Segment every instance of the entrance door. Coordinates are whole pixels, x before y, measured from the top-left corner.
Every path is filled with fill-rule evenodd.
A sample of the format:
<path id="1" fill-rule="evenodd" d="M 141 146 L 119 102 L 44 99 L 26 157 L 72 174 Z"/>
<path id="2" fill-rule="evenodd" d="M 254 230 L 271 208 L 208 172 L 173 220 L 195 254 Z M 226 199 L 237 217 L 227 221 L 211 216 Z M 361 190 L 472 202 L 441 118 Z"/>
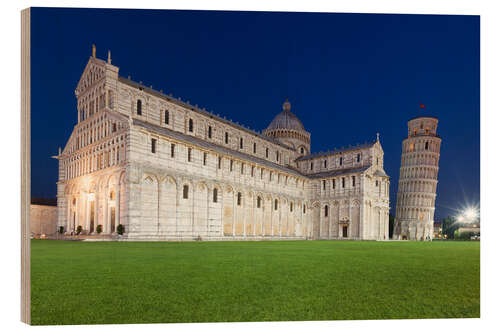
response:
<path id="1" fill-rule="evenodd" d="M 111 223 L 111 233 L 115 232 L 115 208 L 113 205 L 111 208 L 111 215 L 110 217 L 111 221 L 110 225 Z"/>
<path id="2" fill-rule="evenodd" d="M 94 230 L 94 226 L 95 212 L 95 201 L 91 201 L 90 204 L 90 226 L 89 231 L 91 234 Z"/>
<path id="3" fill-rule="evenodd" d="M 347 238 L 348 236 L 348 227 L 347 225 L 343 225 L 342 234 L 344 238 Z"/>

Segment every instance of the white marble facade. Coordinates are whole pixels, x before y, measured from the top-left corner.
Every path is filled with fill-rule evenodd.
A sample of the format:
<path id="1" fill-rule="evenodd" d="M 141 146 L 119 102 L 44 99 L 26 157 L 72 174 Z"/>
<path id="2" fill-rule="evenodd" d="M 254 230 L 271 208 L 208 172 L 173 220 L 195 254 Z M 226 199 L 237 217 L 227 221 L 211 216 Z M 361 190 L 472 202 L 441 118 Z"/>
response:
<path id="1" fill-rule="evenodd" d="M 99 224 L 103 235 L 115 235 L 119 224 L 124 225 L 125 233 L 120 239 L 169 240 L 254 240 L 277 239 L 360 239 L 379 240 L 388 239 L 389 179 L 383 168 L 383 150 L 378 138 L 372 142 L 325 153 L 310 153 L 310 135 L 292 112 L 288 100 L 283 105 L 283 109 L 261 134 L 243 126 L 141 84 L 119 76 L 119 68 L 111 64 L 110 55 L 107 61 L 96 58 L 94 52 L 87 64 L 75 91 L 77 102 L 77 123 L 64 149 L 59 153 L 58 210 L 58 226 L 64 227 L 64 233 L 71 233 L 81 224 L 84 234 L 95 234 Z"/>

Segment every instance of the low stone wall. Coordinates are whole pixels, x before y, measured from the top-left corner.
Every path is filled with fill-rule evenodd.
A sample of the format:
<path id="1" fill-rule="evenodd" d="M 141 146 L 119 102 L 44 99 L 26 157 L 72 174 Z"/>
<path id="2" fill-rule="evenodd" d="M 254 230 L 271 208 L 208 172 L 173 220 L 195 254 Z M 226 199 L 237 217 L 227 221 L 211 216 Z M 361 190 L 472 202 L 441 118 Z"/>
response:
<path id="1" fill-rule="evenodd" d="M 55 206 L 32 204 L 30 206 L 30 232 L 32 237 L 39 238 L 54 236 L 57 232 L 57 207 Z"/>

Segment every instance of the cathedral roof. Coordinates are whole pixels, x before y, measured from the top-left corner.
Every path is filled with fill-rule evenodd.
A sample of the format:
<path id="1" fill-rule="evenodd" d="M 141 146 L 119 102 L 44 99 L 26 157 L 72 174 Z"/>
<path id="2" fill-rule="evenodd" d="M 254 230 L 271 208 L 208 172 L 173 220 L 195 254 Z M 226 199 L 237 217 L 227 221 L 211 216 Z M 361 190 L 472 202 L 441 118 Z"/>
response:
<path id="1" fill-rule="evenodd" d="M 221 116 L 200 108 L 196 105 L 191 105 L 189 101 L 185 102 L 181 100 L 170 95 L 167 95 L 162 92 L 156 90 L 146 86 L 141 83 L 137 83 L 129 78 L 119 76 L 119 81 L 132 87 L 136 88 L 141 89 L 153 95 L 178 105 L 189 109 L 198 113 L 205 115 L 251 134 L 256 136 L 262 139 L 285 148 L 290 150 L 294 148 L 277 140 L 273 138 L 253 130 L 238 123 L 236 123 Z"/>
<path id="2" fill-rule="evenodd" d="M 334 150 L 326 152 L 319 152 L 313 153 L 309 155 L 302 156 L 296 159 L 296 161 L 299 161 L 313 159 L 319 157 L 324 157 L 346 152 L 355 150 L 360 149 L 372 147 L 377 141 L 371 141 L 373 142 L 369 142 L 352 146 L 348 146 L 347 148 L 343 147 L 339 149 L 335 148 Z"/>
<path id="3" fill-rule="evenodd" d="M 222 146 L 210 142 L 202 139 L 166 128 L 142 121 L 134 118 L 133 120 L 133 124 L 154 132 L 176 139 L 180 141 L 185 141 L 199 146 L 205 148 L 230 155 L 240 159 L 262 164 L 268 167 L 276 169 L 302 177 L 308 177 L 297 170 L 254 156 Z"/>
<path id="4" fill-rule="evenodd" d="M 388 177 L 387 175 L 383 170 L 379 169 L 376 171 L 375 171 L 374 175 L 384 177 Z"/>
<path id="5" fill-rule="evenodd" d="M 290 111 L 291 107 L 290 103 L 287 98 L 283 105 L 283 111 L 276 115 L 267 128 L 267 130 L 284 129 L 288 129 L 300 131 L 305 131 L 304 127 L 302 123 L 295 114 Z"/>
<path id="6" fill-rule="evenodd" d="M 370 165 L 362 167 L 345 169 L 327 171 L 325 172 L 316 173 L 307 175 L 310 178 L 316 179 L 317 178 L 323 178 L 334 177 L 347 174 L 364 172 L 364 171 L 368 170 L 371 166 Z"/>

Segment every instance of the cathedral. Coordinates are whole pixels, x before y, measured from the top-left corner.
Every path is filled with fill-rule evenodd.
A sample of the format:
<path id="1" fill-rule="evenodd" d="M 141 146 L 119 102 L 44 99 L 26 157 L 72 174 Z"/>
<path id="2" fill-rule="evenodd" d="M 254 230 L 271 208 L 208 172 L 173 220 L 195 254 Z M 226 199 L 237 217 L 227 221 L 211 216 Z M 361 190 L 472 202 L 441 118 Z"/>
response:
<path id="1" fill-rule="evenodd" d="M 59 232 L 66 234 L 97 235 L 118 240 L 272 240 L 327 239 L 380 240 L 389 239 L 389 178 L 384 170 L 384 154 L 378 134 L 373 142 L 325 152 L 311 153 L 311 135 L 292 111 L 291 103 L 287 100 L 267 128 L 260 133 L 186 102 L 119 75 L 119 68 L 112 64 L 110 52 L 107 60 L 97 59 L 94 49 L 75 89 L 77 122 L 64 148 L 56 157 L 59 162 L 57 189 L 57 223 Z"/>

